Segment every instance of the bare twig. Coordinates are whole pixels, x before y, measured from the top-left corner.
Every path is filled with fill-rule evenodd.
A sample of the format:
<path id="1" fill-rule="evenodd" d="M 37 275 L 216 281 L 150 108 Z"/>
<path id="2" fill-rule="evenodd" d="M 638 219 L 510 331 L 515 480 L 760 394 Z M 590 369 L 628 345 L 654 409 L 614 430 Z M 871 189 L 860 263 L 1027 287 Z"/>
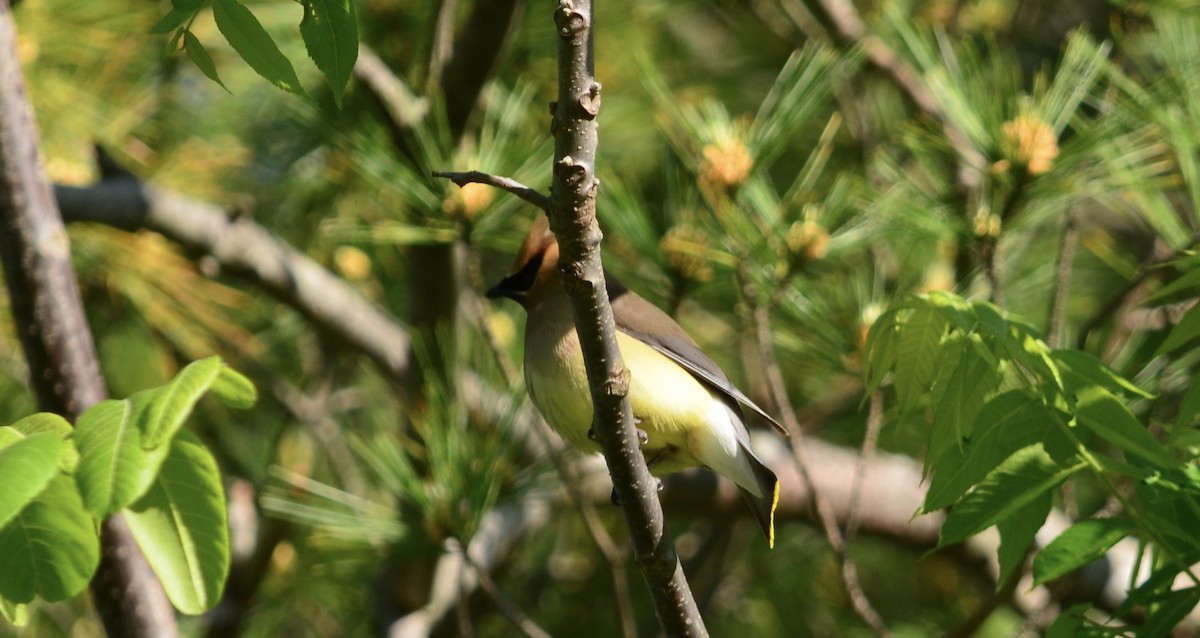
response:
<path id="1" fill-rule="evenodd" d="M 97 222 L 128 230 L 149 229 L 160 233 L 194 251 L 212 258 L 222 269 L 245 275 L 278 299 L 298 310 L 320 328 L 342 338 L 369 357 L 390 378 L 398 382 L 405 378 L 409 364 L 408 333 L 391 315 L 367 300 L 341 279 L 264 228 L 245 218 L 232 218 L 220 207 L 146 185 L 131 177 L 112 177 L 85 188 L 56 186 L 54 190 L 65 220 Z"/>
<path id="2" fill-rule="evenodd" d="M 436 171 L 431 174 L 435 177 L 447 178 L 460 187 L 470 183 L 477 183 L 489 185 L 508 191 L 545 212 L 550 210 L 551 198 L 510 178 L 506 177 L 493 175 L 478 171 L 453 172 L 443 171 Z"/>
<path id="3" fill-rule="evenodd" d="M 809 486 L 808 497 L 820 520 L 822 529 L 841 567 L 842 580 L 856 613 L 880 638 L 885 638 L 891 635 L 885 624 L 861 588 L 855 563 L 848 554 L 846 542 L 833 511 L 821 494 L 809 471 L 804 450 L 804 433 L 796 418 L 772 344 L 769 311 L 765 306 L 759 303 L 755 293 L 743 276 L 743 289 L 752 309 L 757 344 L 764 366 L 769 389 L 782 417 L 783 423 L 790 436 L 787 440 L 804 483 Z M 858 497 L 852 497 L 849 518 L 853 519 Z M 858 476 L 865 471 L 860 467 L 856 472 Z M 856 485 L 861 486 L 862 481 L 858 478 Z"/>
<path id="4" fill-rule="evenodd" d="M 47 178 L 43 170 L 34 115 L 27 97 L 17 49 L 17 34 L 7 0 L 0 0 L 0 253 L 14 321 L 29 369 L 29 380 L 42 410 L 55 412 L 74 422 L 84 410 L 105 398 L 107 392 L 100 374 L 94 342 L 83 311 L 79 288 L 72 269 L 69 242 Z M 101 559 L 91 583 L 95 607 L 109 636 L 173 637 L 178 633 L 172 608 L 124 520 L 118 515 L 105 519 L 100 528 Z"/>
<path id="5" fill-rule="evenodd" d="M 464 553 L 465 562 L 472 567 L 479 581 L 480 588 L 488 595 L 501 613 L 516 628 L 529 638 L 550 638 L 550 634 L 539 626 L 499 589 L 487 570 L 481 569 Z"/>
<path id="6" fill-rule="evenodd" d="M 883 425 L 883 390 L 877 390 L 871 396 L 869 404 L 865 434 L 861 447 L 861 455 L 857 464 L 854 482 L 851 492 L 850 512 L 845 527 L 845 535 L 848 542 L 856 536 L 861 522 L 861 511 L 860 507 L 867 468 L 874 458 L 876 453 L 879 435 Z"/>

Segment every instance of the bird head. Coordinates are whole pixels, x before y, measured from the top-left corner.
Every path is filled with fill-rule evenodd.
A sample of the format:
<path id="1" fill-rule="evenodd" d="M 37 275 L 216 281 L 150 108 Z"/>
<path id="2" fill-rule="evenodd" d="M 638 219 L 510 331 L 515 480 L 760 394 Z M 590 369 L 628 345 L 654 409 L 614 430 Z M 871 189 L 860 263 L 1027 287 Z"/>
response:
<path id="1" fill-rule="evenodd" d="M 559 249 L 556 237 L 550 229 L 548 218 L 543 215 L 539 215 L 524 240 L 511 269 L 509 274 L 485 293 L 488 298 L 499 298 L 503 297 L 513 299 L 527 309 L 541 299 L 560 290 L 562 286 L 558 271 Z"/>

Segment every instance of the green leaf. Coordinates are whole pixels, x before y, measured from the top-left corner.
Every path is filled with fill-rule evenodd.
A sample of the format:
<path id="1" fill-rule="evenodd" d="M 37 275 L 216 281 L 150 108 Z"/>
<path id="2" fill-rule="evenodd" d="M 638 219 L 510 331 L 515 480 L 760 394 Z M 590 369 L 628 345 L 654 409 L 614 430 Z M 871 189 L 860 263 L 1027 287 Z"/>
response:
<path id="1" fill-rule="evenodd" d="M 901 409 L 912 409 L 918 406 L 921 400 L 928 392 L 938 370 L 941 340 L 947 326 L 947 320 L 930 308 L 923 306 L 915 309 L 901 325 L 897 343 L 895 384 Z"/>
<path id="2" fill-rule="evenodd" d="M 1157 351 L 1155 356 L 1169 353 L 1195 339 L 1200 336 L 1200 303 L 1190 308 L 1173 328 Z"/>
<path id="3" fill-rule="evenodd" d="M 997 396 L 986 403 L 976 417 L 971 438 L 947 450 L 936 464 L 922 511 L 931 512 L 950 505 L 1013 453 L 1033 443 L 1044 441 L 1055 451 L 1064 446 L 1059 441 L 1061 437 L 1054 424 L 1055 416 L 1041 403 L 1021 391 L 1013 390 Z"/>
<path id="4" fill-rule="evenodd" d="M 20 627 L 27 625 L 29 619 L 26 605 L 12 602 L 0 597 L 0 615 L 13 626 Z"/>
<path id="5" fill-rule="evenodd" d="M 1086 466 L 1082 462 L 1066 468 L 1061 467 L 1053 461 L 1040 442 L 1015 452 L 994 470 L 971 492 L 959 501 L 943 523 L 938 547 L 959 542 L 990 527 L 1007 518 L 1060 484 L 1072 474 Z"/>
<path id="6" fill-rule="evenodd" d="M 974 423 L 985 402 L 986 397 L 998 387 L 1000 379 L 995 360 L 990 357 L 977 335 L 971 334 L 964 337 L 954 337 L 953 341 L 958 344 L 959 355 L 954 361 L 942 360 L 942 371 L 935 386 L 938 391 L 931 406 L 933 417 L 927 465 L 936 465 L 943 454 L 952 447 L 956 447 L 974 433 Z"/>
<path id="7" fill-rule="evenodd" d="M 176 7 L 163 17 L 147 32 L 152 35 L 162 35 L 173 31 L 183 26 L 194 14 L 196 10 L 182 10 Z"/>
<path id="8" fill-rule="evenodd" d="M 225 404 L 238 409 L 247 409 L 253 406 L 257 400 L 257 391 L 254 385 L 249 379 L 230 367 L 223 365 L 217 377 L 213 381 L 208 392 L 215 398 Z"/>
<path id="9" fill-rule="evenodd" d="M 1192 422 L 1200 411 L 1200 378 L 1194 376 L 1189 382 L 1188 386 L 1181 399 L 1171 435 L 1173 441 L 1187 431 Z"/>
<path id="10" fill-rule="evenodd" d="M 283 90 L 302 96 L 306 96 L 292 65 L 280 51 L 274 41 L 250 11 L 237 0 L 214 0 L 213 7 L 214 16 L 217 26 L 234 50 L 246 61 L 249 66 L 270 82 Z"/>
<path id="11" fill-rule="evenodd" d="M 336 103 L 340 109 L 343 94 L 352 73 L 358 54 L 358 37 L 354 2 L 350 0 L 304 0 L 304 16 L 300 25 L 300 31 L 310 57 L 325 76 L 333 90 Z"/>
<path id="12" fill-rule="evenodd" d="M 1075 350 L 1056 350 L 1051 353 L 1051 357 L 1064 369 L 1073 372 L 1083 379 L 1114 392 L 1124 392 L 1145 398 L 1154 398 L 1154 395 L 1140 388 L 1120 375 L 1110 367 L 1090 354 Z M 1082 386 L 1071 389 L 1078 391 Z"/>
<path id="13" fill-rule="evenodd" d="M 1200 289 L 1200 268 L 1200 264 L 1190 262 L 1176 266 L 1192 268 L 1151 295 L 1144 303 L 1148 305 L 1154 305 L 1164 302 L 1177 295 L 1185 294 L 1190 297 L 1194 297 L 1196 292 Z"/>
<path id="14" fill-rule="evenodd" d="M 159 390 L 144 420 L 138 423 L 142 431 L 142 446 L 147 449 L 152 449 L 163 445 L 178 431 L 192 411 L 196 403 L 207 391 L 222 369 L 220 357 L 213 356 L 191 363 L 182 370 L 165 386 Z"/>
<path id="15" fill-rule="evenodd" d="M 34 414 L 24 418 L 12 425 L 13 430 L 27 436 L 44 432 L 52 432 L 64 440 L 70 439 L 74 433 L 74 428 L 63 418 L 57 414 L 43 412 Z M 72 443 L 61 447 L 58 465 L 62 471 L 69 474 L 73 473 L 79 458 L 78 452 Z"/>
<path id="16" fill-rule="evenodd" d="M 85 509 L 69 477 L 60 474 L 52 479 L 45 489 L 6 526 L 0 532 L 0 597 L 15 603 L 28 603 L 37 595 L 51 602 L 65 599 L 77 594 L 86 587 L 99 562 L 99 544 L 93 521 Z"/>
<path id="17" fill-rule="evenodd" d="M 142 498 L 124 513 L 130 528 L 175 607 L 185 614 L 198 614 L 216 604 L 220 599 L 230 565 L 230 552 L 223 487 L 215 460 L 195 436 L 185 429 L 174 438 L 158 478 Z"/>
<path id="18" fill-rule="evenodd" d="M 1165 449 L 1158 441 L 1129 411 L 1122 402 L 1106 390 L 1095 386 L 1081 390 L 1077 395 L 1076 406 L 1078 422 L 1101 437 L 1128 452 L 1136 455 L 1161 467 L 1168 468 L 1176 466 L 1177 462 L 1168 455 Z"/>
<path id="19" fill-rule="evenodd" d="M 188 56 L 201 72 L 207 77 L 228 91 L 228 87 L 226 87 L 220 79 L 215 64 L 201 43 L 190 30 L 184 30 L 183 36 L 184 40 L 184 49 Z"/>
<path id="20" fill-rule="evenodd" d="M 1092 608 L 1090 604 L 1077 604 L 1058 616 L 1047 630 L 1045 636 L 1047 638 L 1077 638 L 1084 634 L 1086 612 Z"/>
<path id="21" fill-rule="evenodd" d="M 138 499 L 149 488 L 167 452 L 167 445 L 149 451 L 143 448 L 141 431 L 137 424 L 149 409 L 157 395 L 157 389 L 136 394 L 128 400 L 106 400 L 92 407 L 81 416 L 76 425 L 75 438 L 80 455 L 75 477 L 81 495 L 88 509 L 98 518 L 102 518 L 127 506 Z"/>
<path id="22" fill-rule="evenodd" d="M 54 432 L 44 432 L 23 438 L 0 450 L 0 504 L 0 528 L 4 527 L 42 491 L 57 473 L 60 450 L 66 443 Z"/>
<path id="23" fill-rule="evenodd" d="M 1044 525 L 1051 509 L 1053 500 L 1051 493 L 1047 491 L 1034 499 L 1027 505 L 1019 509 L 1011 516 L 1000 520 L 996 524 L 1001 540 L 998 552 L 999 574 L 997 581 L 997 588 L 1002 587 L 1013 572 L 1022 565 L 1039 529 Z"/>
<path id="24" fill-rule="evenodd" d="M 1181 590 L 1173 590 L 1168 593 L 1151 608 L 1137 635 L 1141 638 L 1170 636 L 1172 631 L 1176 629 L 1178 625 L 1200 602 L 1200 587 L 1191 587 Z"/>
<path id="25" fill-rule="evenodd" d="M 1102 557 L 1106 551 L 1118 542 L 1136 530 L 1136 525 L 1129 520 L 1117 518 L 1091 519 L 1079 522 L 1073 525 L 1057 537 L 1036 555 L 1033 562 L 1034 585 L 1036 586 L 1065 575 Z"/>

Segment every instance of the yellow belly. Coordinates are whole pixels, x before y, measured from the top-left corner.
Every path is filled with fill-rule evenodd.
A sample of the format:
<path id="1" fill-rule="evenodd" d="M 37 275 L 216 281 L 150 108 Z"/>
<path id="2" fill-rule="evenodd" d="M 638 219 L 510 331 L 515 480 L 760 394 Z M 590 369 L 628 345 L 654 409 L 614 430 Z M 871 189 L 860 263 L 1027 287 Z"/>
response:
<path id="1" fill-rule="evenodd" d="M 646 433 L 648 441 L 643 449 L 648 460 L 665 448 L 675 449 L 654 468 L 656 474 L 663 474 L 699 464 L 688 444 L 688 433 L 695 428 L 706 427 L 714 399 L 706 388 L 685 370 L 647 345 L 619 332 L 616 338 L 626 366 L 630 371 L 630 400 L 637 427 Z M 562 332 L 555 338 L 539 340 L 536 335 L 527 334 L 525 364 L 527 386 L 533 402 L 553 429 L 574 446 L 590 453 L 600 449 L 586 434 L 592 426 L 593 410 L 585 371 L 576 333 L 571 329 Z"/>

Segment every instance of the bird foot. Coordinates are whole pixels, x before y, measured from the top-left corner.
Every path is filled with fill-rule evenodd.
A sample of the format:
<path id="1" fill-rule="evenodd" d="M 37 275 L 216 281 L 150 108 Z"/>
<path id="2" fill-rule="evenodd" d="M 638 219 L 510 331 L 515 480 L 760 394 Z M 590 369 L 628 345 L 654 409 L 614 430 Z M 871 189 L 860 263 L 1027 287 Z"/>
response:
<path id="1" fill-rule="evenodd" d="M 644 430 L 635 427 L 635 432 L 640 446 L 645 446 L 649 441 L 648 435 Z M 596 434 L 594 428 L 590 428 L 587 432 L 587 438 L 592 441 L 597 441 Z M 641 423 L 641 419 L 635 418 L 635 426 Z"/>

